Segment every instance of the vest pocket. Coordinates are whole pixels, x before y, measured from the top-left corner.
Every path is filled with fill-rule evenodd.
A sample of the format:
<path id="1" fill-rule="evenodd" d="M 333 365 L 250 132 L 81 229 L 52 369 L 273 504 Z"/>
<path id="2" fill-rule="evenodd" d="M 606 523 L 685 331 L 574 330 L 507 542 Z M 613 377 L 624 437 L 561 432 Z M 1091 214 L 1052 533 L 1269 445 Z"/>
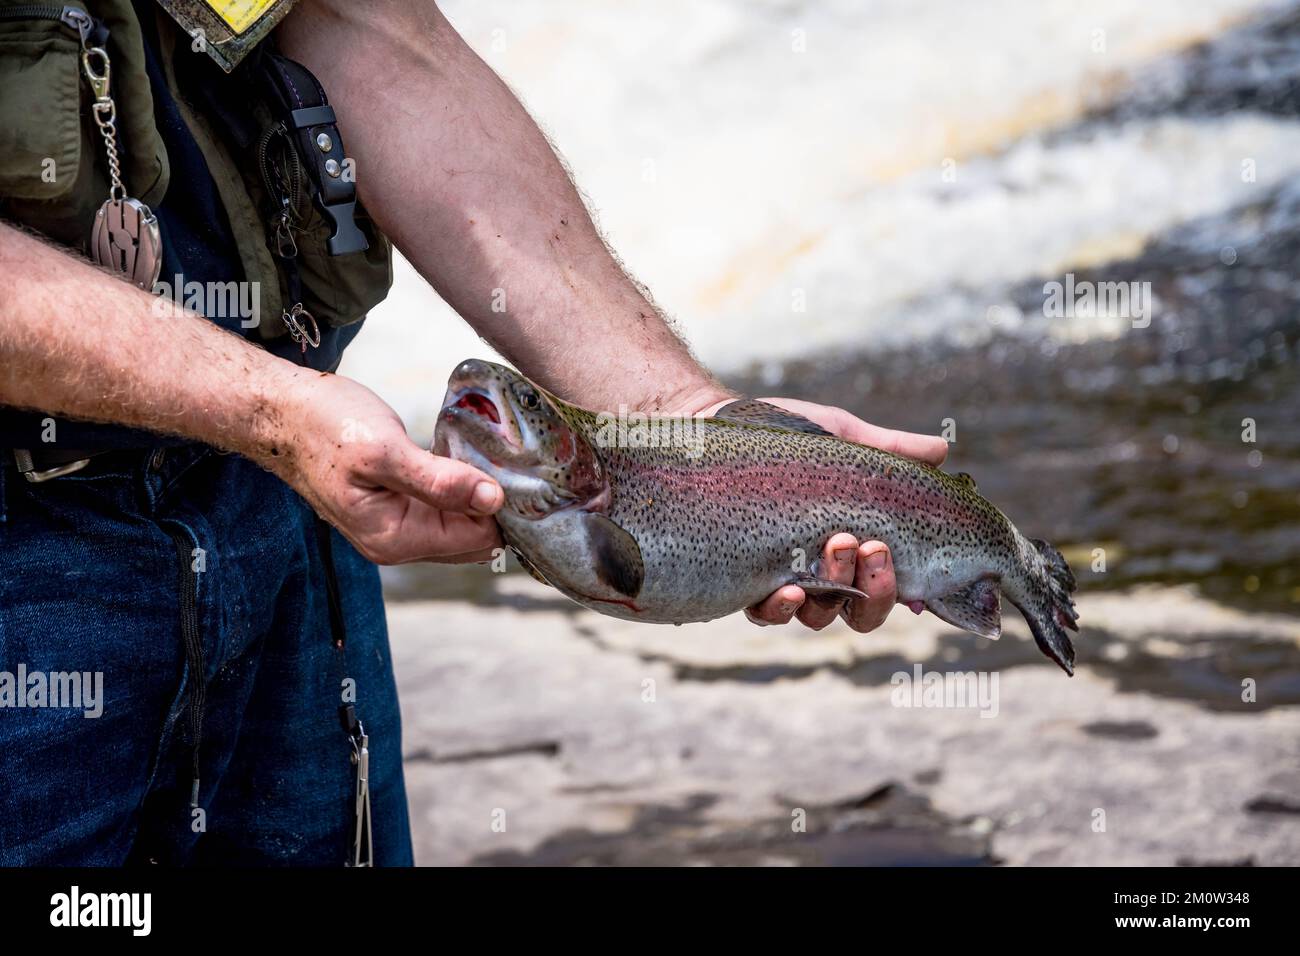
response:
<path id="1" fill-rule="evenodd" d="M 358 201 L 354 218 L 358 228 L 366 236 L 369 246 L 367 250 L 338 256 L 329 255 L 326 245 L 331 229 L 324 216 L 309 202 L 311 209 L 299 248 L 304 306 L 329 327 L 342 327 L 364 319 L 368 311 L 386 298 L 393 281 L 391 247 L 389 241 L 378 229 Z"/>
<path id="2" fill-rule="evenodd" d="M 74 30 L 54 17 L 40 18 L 28 15 L 35 7 L 0 2 L 0 201 L 19 200 L 62 201 L 71 195 L 77 184 L 84 151 L 80 118 L 80 46 Z"/>
<path id="3" fill-rule="evenodd" d="M 97 0 L 92 17 L 81 6 L 32 4 L 0 0 L 0 216 L 18 222 L 62 244 L 87 252 L 94 215 L 109 193 L 105 147 L 90 111 L 92 94 L 81 67 L 81 31 L 86 28 L 88 46 L 105 48 L 111 57 L 111 94 L 117 106 L 117 141 L 127 193 L 147 204 L 157 203 L 166 191 L 169 176 L 166 152 L 156 128 L 141 33 L 128 0 Z"/>
<path id="4" fill-rule="evenodd" d="M 392 284 L 391 245 L 357 201 L 353 221 L 368 242 L 367 250 L 334 256 L 327 250 L 332 227 L 311 197 L 312 184 L 295 142 L 282 121 L 272 121 L 257 140 L 256 165 L 261 177 L 246 177 L 268 223 L 267 246 L 279 261 L 283 300 L 288 308 L 299 302 L 321 326 L 340 328 L 362 320 L 369 310 L 385 298 Z M 271 325 L 274 336 L 284 335 L 283 322 Z"/>

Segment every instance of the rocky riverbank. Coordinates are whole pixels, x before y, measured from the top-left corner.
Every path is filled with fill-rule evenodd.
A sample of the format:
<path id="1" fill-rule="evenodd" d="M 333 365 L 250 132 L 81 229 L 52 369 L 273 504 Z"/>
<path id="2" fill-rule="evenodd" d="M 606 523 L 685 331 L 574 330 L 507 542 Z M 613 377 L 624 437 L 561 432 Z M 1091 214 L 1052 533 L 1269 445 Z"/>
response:
<path id="1" fill-rule="evenodd" d="M 676 628 L 639 626 L 587 613 L 520 575 L 500 581 L 495 606 L 453 601 L 411 602 L 391 607 L 393 648 L 403 705 L 406 765 L 418 862 L 425 864 L 1133 864 L 1300 864 L 1300 629 L 1290 617 L 1247 614 L 1199 599 L 1188 589 L 1151 588 L 1083 597 L 1079 674 L 1071 680 L 1040 658 L 1018 620 L 998 643 L 977 639 L 900 608 L 875 635 L 855 635 L 839 622 L 823 633 L 749 626 L 742 618 Z M 926 700 L 900 688 L 918 663 L 924 674 L 975 671 L 997 676 L 991 707 L 900 706 Z M 1255 702 L 1241 700 L 1246 680 L 1254 680 Z"/>

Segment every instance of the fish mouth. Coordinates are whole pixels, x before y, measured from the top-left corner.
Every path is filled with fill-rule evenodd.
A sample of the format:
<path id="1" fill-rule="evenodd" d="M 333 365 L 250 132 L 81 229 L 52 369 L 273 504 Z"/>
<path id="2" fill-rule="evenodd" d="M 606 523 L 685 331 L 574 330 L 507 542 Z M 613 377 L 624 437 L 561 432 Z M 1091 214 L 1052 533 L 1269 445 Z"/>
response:
<path id="1" fill-rule="evenodd" d="M 470 421 L 487 426 L 494 431 L 501 431 L 502 420 L 501 409 L 494 397 L 488 390 L 475 386 L 456 389 L 450 389 L 444 399 L 441 416 L 449 420 Z"/>
<path id="2" fill-rule="evenodd" d="M 478 390 L 470 389 L 463 392 L 449 407 L 461 409 L 485 419 L 493 424 L 497 425 L 501 424 L 501 416 L 497 406 L 490 396 Z"/>
<path id="3" fill-rule="evenodd" d="M 480 441 L 499 441 L 502 445 L 518 449 L 520 445 L 509 426 L 514 422 L 504 421 L 503 408 L 497 397 L 487 389 L 477 385 L 448 390 L 439 418 L 459 427 L 469 436 L 478 435 Z"/>

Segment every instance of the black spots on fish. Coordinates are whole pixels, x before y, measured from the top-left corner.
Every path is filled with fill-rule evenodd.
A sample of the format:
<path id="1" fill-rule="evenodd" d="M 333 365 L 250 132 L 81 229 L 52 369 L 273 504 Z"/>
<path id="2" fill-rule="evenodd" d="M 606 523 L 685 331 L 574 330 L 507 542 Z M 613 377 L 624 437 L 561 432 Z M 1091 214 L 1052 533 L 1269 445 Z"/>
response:
<path id="1" fill-rule="evenodd" d="M 845 529 L 862 538 L 883 537 L 893 545 L 927 555 L 948 544 L 965 555 L 1002 529 L 990 516 L 992 509 L 955 477 L 875 449 L 827 438 L 719 422 L 705 424 L 704 439 L 688 456 L 682 448 L 603 448 L 598 451 L 614 493 L 609 515 L 640 540 L 653 542 L 653 565 L 660 565 L 698 591 L 717 588 L 717 571 L 731 560 L 743 567 L 793 571 L 794 549 L 806 550 L 807 563 L 814 561 L 827 536 Z M 591 441 L 593 422 L 566 410 L 564 417 Z"/>

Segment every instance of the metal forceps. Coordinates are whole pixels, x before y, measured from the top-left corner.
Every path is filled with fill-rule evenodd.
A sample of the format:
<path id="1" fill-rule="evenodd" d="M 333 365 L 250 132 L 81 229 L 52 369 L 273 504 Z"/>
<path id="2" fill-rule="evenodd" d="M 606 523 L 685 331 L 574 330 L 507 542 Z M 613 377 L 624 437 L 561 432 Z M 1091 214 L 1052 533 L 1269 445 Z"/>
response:
<path id="1" fill-rule="evenodd" d="M 369 779 L 369 760 L 368 737 L 360 720 L 356 720 L 349 732 L 349 739 L 352 750 L 351 761 L 355 768 L 355 813 L 352 856 L 348 865 L 354 867 L 373 867 L 373 852 Z"/>

